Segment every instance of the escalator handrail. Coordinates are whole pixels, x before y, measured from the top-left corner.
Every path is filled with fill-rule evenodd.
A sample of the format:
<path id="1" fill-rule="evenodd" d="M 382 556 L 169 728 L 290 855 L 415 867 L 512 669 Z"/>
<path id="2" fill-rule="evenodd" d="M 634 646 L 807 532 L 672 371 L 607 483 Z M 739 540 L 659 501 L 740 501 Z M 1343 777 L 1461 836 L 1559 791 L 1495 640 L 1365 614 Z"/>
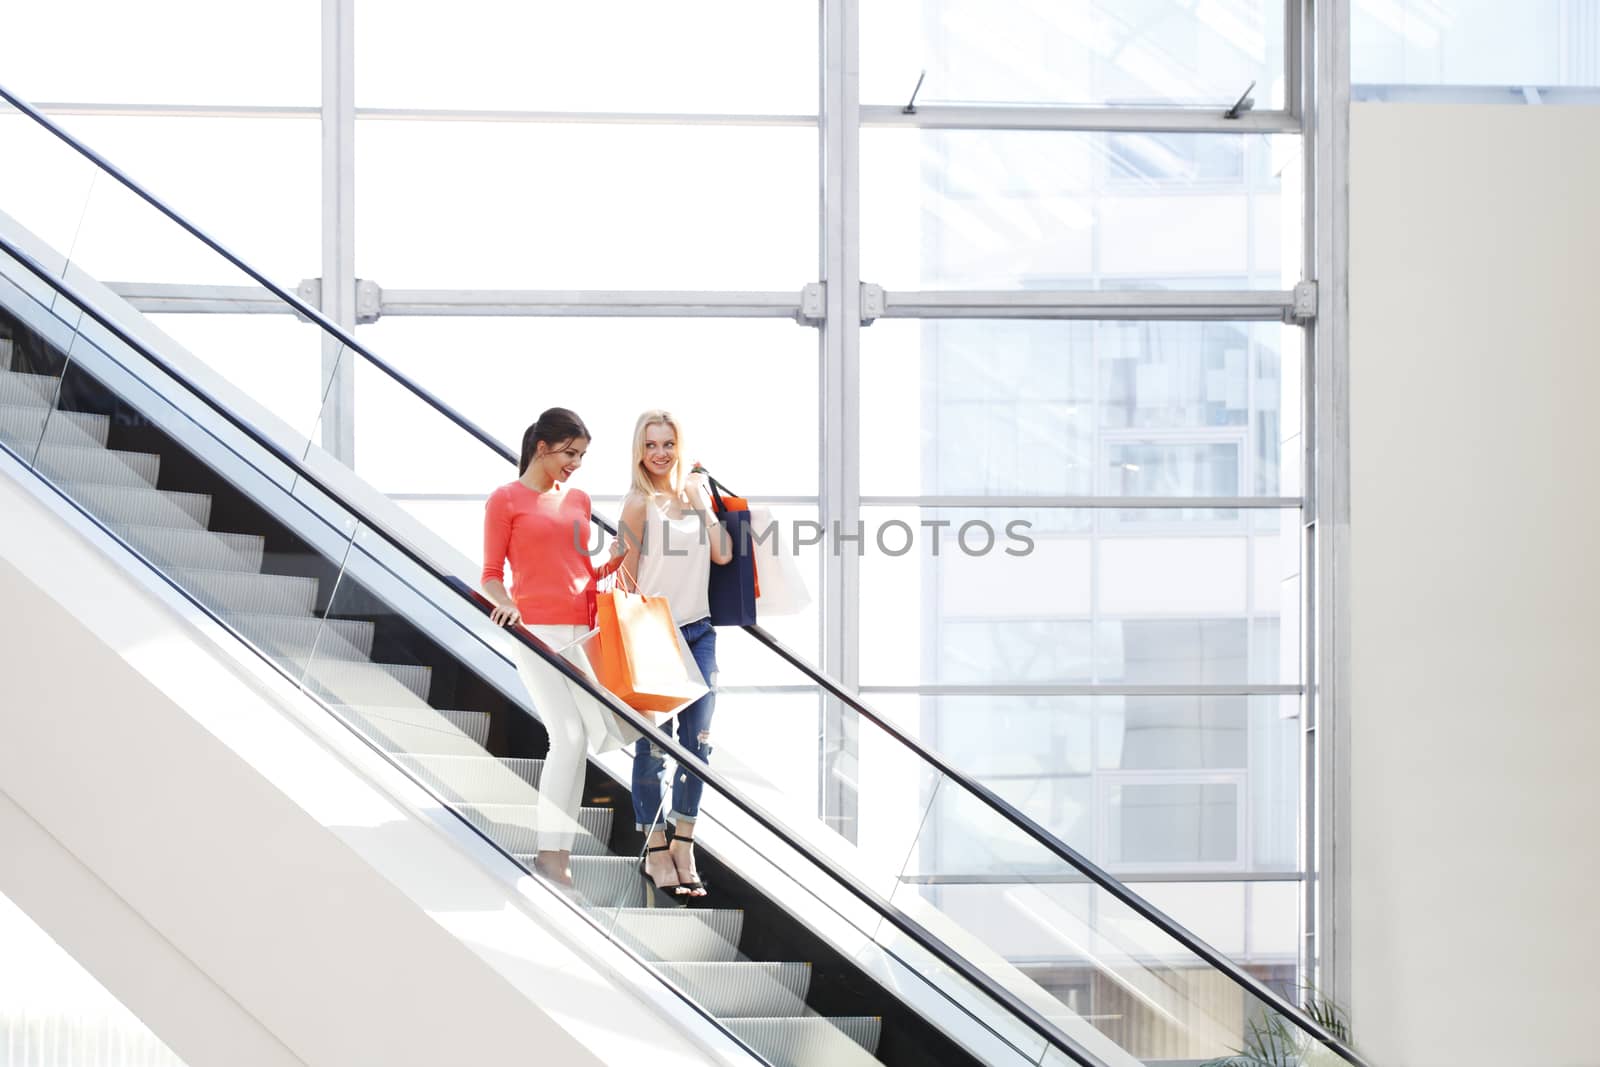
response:
<path id="1" fill-rule="evenodd" d="M 1003 798 L 845 691 L 843 687 L 756 624 L 743 628 L 834 697 L 890 735 L 1038 843 L 1239 986 L 1268 1005 L 1351 1064 L 1364 1065 L 1358 1054 L 1299 1007 L 1254 977 L 1172 918 L 1153 906 Z M 442 400 L 360 344 L 349 333 L 296 296 L 279 287 L 104 158 L 0 84 L 1 97 L 247 275 L 366 360 L 412 394 L 508 462 L 517 463 L 518 454 Z M 615 526 L 596 514 L 593 521 L 610 534 L 616 534 Z"/>
<path id="2" fill-rule="evenodd" d="M 652 741 L 770 834 L 803 857 L 938 961 L 956 973 L 1081 1067 L 1108 1067 L 1102 1061 L 1081 1049 L 1073 1039 L 1026 1002 L 978 968 L 931 931 L 861 881 L 857 877 L 790 831 L 778 817 L 744 796 L 721 773 L 640 714 L 597 685 L 590 677 L 520 626 L 506 631 L 586 693 Z M 139 355 L 191 393 L 248 438 L 358 520 L 432 578 L 486 617 L 493 606 L 458 577 L 445 573 L 400 538 L 356 508 L 295 456 L 260 432 L 100 310 L 72 284 L 54 275 L 4 235 L 0 235 L 1 250 Z"/>
<path id="3" fill-rule="evenodd" d="M 273 282 L 103 157 L 1 84 L 0 97 L 82 156 L 232 265 L 254 280 L 300 315 L 316 324 L 346 347 L 358 353 L 400 385 L 507 461 L 517 463 L 519 456 L 485 430 L 363 346 L 341 327 L 294 294 Z"/>

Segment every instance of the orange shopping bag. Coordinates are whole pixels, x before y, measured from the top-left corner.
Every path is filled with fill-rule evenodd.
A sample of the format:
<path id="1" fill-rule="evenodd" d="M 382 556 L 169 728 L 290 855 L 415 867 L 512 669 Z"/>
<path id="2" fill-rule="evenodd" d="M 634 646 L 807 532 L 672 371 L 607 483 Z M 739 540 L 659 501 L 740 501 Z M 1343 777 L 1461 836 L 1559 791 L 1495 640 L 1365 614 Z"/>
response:
<path id="1" fill-rule="evenodd" d="M 709 693 L 690 657 L 686 664 L 681 638 L 666 599 L 614 589 L 597 595 L 597 620 L 600 655 L 594 664 L 600 683 L 629 706 L 657 718 L 656 713 L 674 712 Z"/>

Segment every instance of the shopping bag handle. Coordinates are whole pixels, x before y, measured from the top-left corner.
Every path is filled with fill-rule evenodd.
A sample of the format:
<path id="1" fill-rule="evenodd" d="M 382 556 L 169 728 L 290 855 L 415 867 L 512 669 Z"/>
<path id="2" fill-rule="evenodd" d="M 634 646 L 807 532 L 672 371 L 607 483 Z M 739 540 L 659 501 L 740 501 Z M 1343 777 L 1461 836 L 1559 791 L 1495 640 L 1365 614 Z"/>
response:
<path id="1" fill-rule="evenodd" d="M 691 473 L 702 473 L 706 475 L 709 485 L 714 504 L 714 510 L 720 513 L 728 510 L 724 503 L 722 493 L 738 496 L 721 483 L 705 468 L 700 463 L 695 463 L 691 469 Z"/>

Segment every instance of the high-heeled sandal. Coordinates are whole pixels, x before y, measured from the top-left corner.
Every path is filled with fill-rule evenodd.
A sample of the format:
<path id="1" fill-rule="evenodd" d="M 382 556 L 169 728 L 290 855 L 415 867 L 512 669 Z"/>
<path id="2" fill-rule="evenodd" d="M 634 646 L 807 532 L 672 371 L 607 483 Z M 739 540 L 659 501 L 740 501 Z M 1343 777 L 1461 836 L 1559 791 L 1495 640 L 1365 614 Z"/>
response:
<path id="1" fill-rule="evenodd" d="M 708 885 L 702 880 L 698 878 L 686 881 L 684 871 L 678 868 L 676 857 L 673 857 L 673 866 L 679 880 L 677 884 L 686 891 L 682 896 L 693 896 L 702 897 L 708 894 Z M 672 840 L 684 842 L 690 846 L 690 873 L 697 873 L 693 865 L 693 857 L 692 853 L 693 837 L 674 833 Z"/>
<path id="2" fill-rule="evenodd" d="M 642 856 L 639 862 L 638 871 L 642 879 L 654 889 L 666 893 L 675 898 L 685 896 L 689 892 L 683 884 L 675 862 L 672 865 L 674 877 L 680 880 L 673 883 L 663 884 L 658 881 L 649 873 L 647 860 L 649 853 L 670 852 L 670 845 L 653 846 L 647 846 L 645 850 L 646 855 Z"/>

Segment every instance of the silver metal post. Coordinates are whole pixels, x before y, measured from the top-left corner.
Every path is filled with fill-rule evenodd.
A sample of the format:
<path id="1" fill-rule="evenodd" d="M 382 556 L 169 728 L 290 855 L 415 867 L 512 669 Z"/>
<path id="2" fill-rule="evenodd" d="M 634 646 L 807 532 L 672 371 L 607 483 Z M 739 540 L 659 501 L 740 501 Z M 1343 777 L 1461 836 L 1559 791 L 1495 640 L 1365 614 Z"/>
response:
<path id="1" fill-rule="evenodd" d="M 1317 953 L 1316 985 L 1342 1005 L 1350 1003 L 1349 767 L 1349 590 L 1350 486 L 1349 482 L 1348 191 L 1350 74 L 1349 53 L 1350 0 L 1308 0 L 1306 24 L 1314 35 L 1314 93 L 1308 113 L 1312 123 L 1307 142 L 1309 187 L 1314 198 L 1314 271 L 1319 284 L 1319 310 L 1312 338 L 1315 429 L 1315 478 L 1308 486 L 1312 510 L 1315 587 L 1314 675 L 1309 678 L 1313 705 L 1316 838 L 1313 895 Z"/>
<path id="2" fill-rule="evenodd" d="M 321 311 L 345 330 L 353 332 L 356 322 L 354 222 L 355 114 L 354 65 L 354 0 L 322 0 L 322 179 L 323 209 Z M 325 334 L 321 342 L 323 401 L 321 428 L 322 448 L 346 464 L 354 463 L 354 360 L 342 359 L 343 345 L 336 339 Z"/>
<path id="3" fill-rule="evenodd" d="M 824 668 L 851 690 L 858 686 L 859 560 L 853 551 L 839 551 L 833 528 L 852 532 L 859 517 L 860 380 L 859 145 L 860 138 L 858 0 L 825 0 L 822 6 L 822 107 L 821 116 L 822 276 L 825 287 L 825 318 L 821 330 L 822 420 L 821 521 L 825 529 L 821 610 Z M 855 742 L 844 709 L 829 699 L 823 713 L 822 805 L 824 817 L 849 839 L 854 837 L 855 797 L 846 795 L 840 777 L 854 781 L 854 773 L 842 776 L 831 773 L 834 760 L 853 757 Z"/>

